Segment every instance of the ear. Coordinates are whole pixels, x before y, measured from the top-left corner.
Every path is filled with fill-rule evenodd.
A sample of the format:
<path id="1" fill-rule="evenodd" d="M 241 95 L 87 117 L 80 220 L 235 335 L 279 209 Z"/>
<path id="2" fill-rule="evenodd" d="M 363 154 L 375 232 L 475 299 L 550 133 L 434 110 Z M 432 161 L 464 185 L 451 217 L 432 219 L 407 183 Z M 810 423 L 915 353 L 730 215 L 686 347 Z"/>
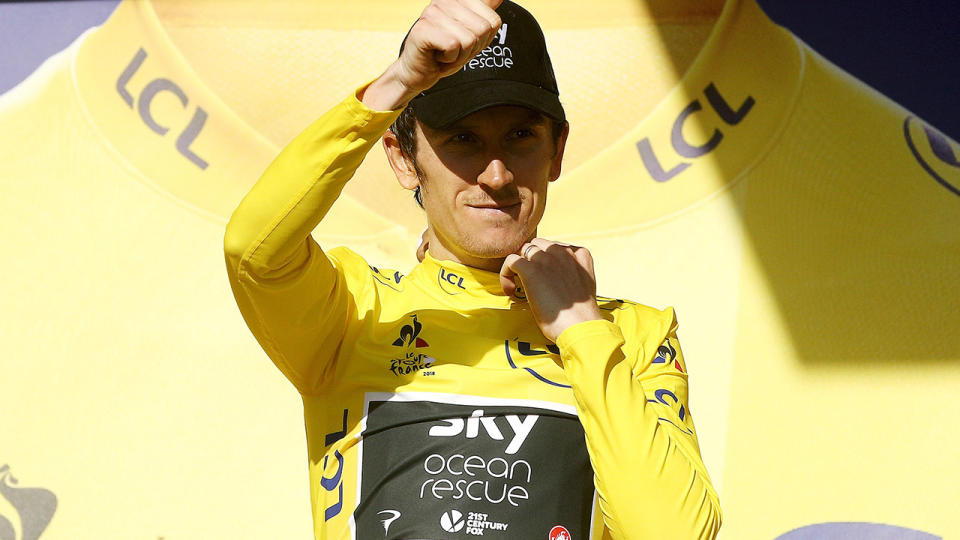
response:
<path id="1" fill-rule="evenodd" d="M 569 132 L 569 122 L 565 121 L 562 131 L 557 141 L 557 145 L 556 152 L 552 161 L 549 180 L 551 182 L 557 179 L 561 173 L 561 166 L 564 153 L 565 145 Z"/>
<path id="2" fill-rule="evenodd" d="M 416 251 L 416 255 L 419 262 L 421 262 L 424 260 L 426 252 L 429 248 L 430 241 L 432 237 L 432 232 L 428 224 L 426 229 L 422 232 L 421 237 L 420 243 Z"/>
<path id="3" fill-rule="evenodd" d="M 388 130 L 384 134 L 382 138 L 382 144 L 388 160 L 401 186 L 406 189 L 413 190 L 419 185 L 419 178 L 411 158 L 405 155 L 402 150 L 396 135 L 392 131 Z"/>

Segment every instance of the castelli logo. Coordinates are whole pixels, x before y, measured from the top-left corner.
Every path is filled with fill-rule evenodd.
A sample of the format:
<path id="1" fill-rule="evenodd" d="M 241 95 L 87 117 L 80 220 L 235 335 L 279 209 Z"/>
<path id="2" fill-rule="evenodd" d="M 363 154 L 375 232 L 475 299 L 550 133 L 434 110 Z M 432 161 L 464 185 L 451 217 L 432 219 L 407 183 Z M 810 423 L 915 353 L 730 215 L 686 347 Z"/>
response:
<path id="1" fill-rule="evenodd" d="M 564 527 L 559 525 L 552 528 L 548 536 L 549 540 L 573 540 L 568 530 Z"/>

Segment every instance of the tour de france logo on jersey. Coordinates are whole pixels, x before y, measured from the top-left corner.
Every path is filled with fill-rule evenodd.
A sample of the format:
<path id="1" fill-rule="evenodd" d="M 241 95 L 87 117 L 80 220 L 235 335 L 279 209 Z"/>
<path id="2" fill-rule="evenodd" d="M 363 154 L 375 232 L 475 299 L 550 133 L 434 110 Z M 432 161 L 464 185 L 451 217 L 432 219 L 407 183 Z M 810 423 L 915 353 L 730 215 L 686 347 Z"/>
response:
<path id="1" fill-rule="evenodd" d="M 0 503 L 0 540 L 35 540 L 39 538 L 50 522 L 57 507 L 57 498 L 52 492 L 44 488 L 30 487 L 20 487 L 17 480 L 12 474 L 8 465 L 3 465 L 0 469 L 0 496 L 4 499 Z M 14 515 L 9 514 L 11 510 L 16 511 Z"/>
<path id="2" fill-rule="evenodd" d="M 436 360 L 420 350 L 430 347 L 427 341 L 420 336 L 423 326 L 417 319 L 417 315 L 413 314 L 411 322 L 401 327 L 398 338 L 392 342 L 392 346 L 403 348 L 403 355 L 391 360 L 390 370 L 395 376 L 408 375 L 431 367 Z"/>
<path id="3" fill-rule="evenodd" d="M 955 195 L 960 196 L 960 145 L 911 114 L 905 119 L 903 129 L 907 144 L 914 157 L 927 174 Z"/>

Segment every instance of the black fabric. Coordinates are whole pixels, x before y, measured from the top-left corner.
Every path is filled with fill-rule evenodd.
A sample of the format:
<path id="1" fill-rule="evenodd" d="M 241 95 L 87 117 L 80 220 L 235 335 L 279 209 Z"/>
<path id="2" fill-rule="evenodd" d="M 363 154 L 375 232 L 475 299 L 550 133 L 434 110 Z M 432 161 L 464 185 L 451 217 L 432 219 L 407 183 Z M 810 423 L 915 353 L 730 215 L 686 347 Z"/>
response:
<path id="1" fill-rule="evenodd" d="M 371 401 L 362 438 L 361 497 L 354 514 L 358 538 L 419 539 L 491 538 L 510 539 L 547 538 L 553 529 L 564 529 L 574 538 L 589 538 L 594 494 L 593 477 L 581 424 L 576 416 L 553 410 L 518 406 L 474 405 L 420 401 Z"/>

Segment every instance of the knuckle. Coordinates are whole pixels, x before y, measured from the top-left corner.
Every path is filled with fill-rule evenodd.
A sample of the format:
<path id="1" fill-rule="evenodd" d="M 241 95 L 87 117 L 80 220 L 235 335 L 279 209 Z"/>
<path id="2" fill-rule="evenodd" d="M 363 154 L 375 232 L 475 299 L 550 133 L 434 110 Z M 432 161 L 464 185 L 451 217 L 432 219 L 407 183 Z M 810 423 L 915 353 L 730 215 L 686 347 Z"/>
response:
<path id="1" fill-rule="evenodd" d="M 459 48 L 459 41 L 453 36 L 446 32 L 442 32 L 434 36 L 430 41 L 435 48 L 445 53 Z"/>

